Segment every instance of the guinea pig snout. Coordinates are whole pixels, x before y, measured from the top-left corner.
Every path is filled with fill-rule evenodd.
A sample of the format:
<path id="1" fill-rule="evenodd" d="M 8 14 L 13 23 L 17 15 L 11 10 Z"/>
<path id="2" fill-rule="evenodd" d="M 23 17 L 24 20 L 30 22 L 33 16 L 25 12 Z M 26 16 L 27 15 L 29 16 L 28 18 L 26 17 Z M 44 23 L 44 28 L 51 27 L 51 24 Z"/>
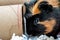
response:
<path id="1" fill-rule="evenodd" d="M 38 25 L 35 25 L 31 31 L 30 31 L 32 36 L 40 36 L 42 33 L 43 35 L 46 29 L 44 26 L 45 25 L 36 24 Z"/>
<path id="2" fill-rule="evenodd" d="M 45 32 L 43 31 L 47 28 L 45 27 L 43 27 L 45 26 L 41 24 L 37 24 L 37 30 L 42 31 L 40 32 Z"/>

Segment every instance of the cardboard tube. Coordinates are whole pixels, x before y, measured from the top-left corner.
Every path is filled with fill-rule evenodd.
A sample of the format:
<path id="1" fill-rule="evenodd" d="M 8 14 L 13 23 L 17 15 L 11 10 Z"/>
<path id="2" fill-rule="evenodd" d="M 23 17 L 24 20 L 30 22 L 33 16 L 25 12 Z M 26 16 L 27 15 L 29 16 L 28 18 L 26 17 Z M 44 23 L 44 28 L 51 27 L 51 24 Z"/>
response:
<path id="1" fill-rule="evenodd" d="M 0 0 L 0 6 L 3 5 L 8 5 L 19 4 L 23 4 L 24 2 L 28 2 L 30 0 Z"/>
<path id="2" fill-rule="evenodd" d="M 0 39 L 5 40 L 9 40 L 12 36 L 13 33 L 17 34 L 15 35 L 20 35 L 21 36 L 23 32 L 22 29 L 23 31 L 22 22 L 22 5 L 19 5 L 19 8 L 18 5 L 9 5 L 7 6 L 0 6 Z"/>

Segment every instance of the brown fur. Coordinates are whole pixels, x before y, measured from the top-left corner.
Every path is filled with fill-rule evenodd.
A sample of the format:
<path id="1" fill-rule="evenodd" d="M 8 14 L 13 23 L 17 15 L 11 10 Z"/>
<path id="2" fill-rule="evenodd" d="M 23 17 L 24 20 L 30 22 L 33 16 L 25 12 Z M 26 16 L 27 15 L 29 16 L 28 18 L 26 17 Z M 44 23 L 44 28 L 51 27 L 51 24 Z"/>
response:
<path id="1" fill-rule="evenodd" d="M 32 11 L 33 14 L 31 15 L 35 15 L 41 12 L 38 8 L 38 4 L 42 1 L 44 0 L 38 0 L 38 2 L 33 6 Z M 58 1 L 56 0 L 45 0 L 50 3 L 48 4 L 50 4 L 54 7 L 58 7 Z"/>
<path id="2" fill-rule="evenodd" d="M 46 30 L 45 34 L 50 33 L 53 29 L 56 23 L 56 20 L 54 19 L 50 19 L 52 20 L 47 20 L 42 22 L 38 22 L 39 24 L 43 24 L 46 28 L 46 29 L 45 32 Z"/>
<path id="3" fill-rule="evenodd" d="M 39 3 L 43 0 L 40 1 L 40 0 L 33 6 L 32 11 L 33 14 L 31 15 L 35 15 L 41 12 L 38 8 Z"/>

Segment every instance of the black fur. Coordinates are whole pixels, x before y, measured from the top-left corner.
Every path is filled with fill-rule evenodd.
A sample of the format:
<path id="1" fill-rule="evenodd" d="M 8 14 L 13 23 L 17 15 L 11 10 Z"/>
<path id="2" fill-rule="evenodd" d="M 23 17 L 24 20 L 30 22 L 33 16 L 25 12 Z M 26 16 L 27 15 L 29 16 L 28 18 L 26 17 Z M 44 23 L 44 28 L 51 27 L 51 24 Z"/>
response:
<path id="1" fill-rule="evenodd" d="M 24 16 L 27 18 L 31 17 L 32 15 L 31 11 L 29 9 L 34 6 L 37 1 L 38 0 L 34 0 L 30 1 L 30 3 L 24 3 L 24 4 L 26 7 L 26 12 Z M 28 11 L 27 12 L 27 10 L 28 10 Z"/>
<path id="2" fill-rule="evenodd" d="M 33 16 L 32 15 L 30 17 L 28 17 L 29 15 L 27 16 L 27 15 L 24 16 L 26 17 L 26 28 L 27 28 L 27 33 L 28 35 L 32 35 L 32 36 L 40 36 L 41 34 L 44 34 L 46 28 L 44 27 L 44 25 L 41 24 L 37 24 L 37 22 L 41 21 L 50 20 L 50 18 L 52 18 L 56 20 L 56 24 L 53 29 L 50 33 L 46 34 L 47 36 L 53 36 L 54 38 L 57 38 L 57 35 L 59 32 L 60 31 L 60 13 L 59 10 L 57 8 L 53 8 L 52 5 L 48 4 L 48 2 L 45 2 L 45 1 L 42 2 L 40 3 L 38 8 L 42 11 L 41 13 Z M 25 10 L 29 12 L 26 12 L 26 14 L 32 13 L 30 11 L 27 10 Z M 42 4 L 43 3 L 43 4 Z M 28 17 L 28 18 L 27 17 Z"/>
<path id="3" fill-rule="evenodd" d="M 53 11 L 53 9 L 52 5 L 49 5 L 48 2 L 44 1 L 43 1 L 38 5 L 38 8 L 43 12 L 44 12 L 48 13 Z"/>

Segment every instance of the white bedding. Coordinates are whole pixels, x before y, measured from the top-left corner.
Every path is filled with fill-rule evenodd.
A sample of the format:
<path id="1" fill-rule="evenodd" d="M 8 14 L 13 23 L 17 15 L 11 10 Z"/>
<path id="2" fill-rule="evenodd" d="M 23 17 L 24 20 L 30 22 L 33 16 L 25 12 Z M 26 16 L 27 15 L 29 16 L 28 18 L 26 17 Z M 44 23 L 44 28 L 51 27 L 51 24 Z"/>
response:
<path id="1" fill-rule="evenodd" d="M 15 36 L 15 33 L 13 33 L 11 40 L 60 40 L 60 38 L 54 39 L 55 38 L 51 36 L 49 37 L 45 36 L 47 35 L 42 35 L 38 37 L 29 37 L 28 39 L 28 37 L 24 35 L 20 36 Z"/>

